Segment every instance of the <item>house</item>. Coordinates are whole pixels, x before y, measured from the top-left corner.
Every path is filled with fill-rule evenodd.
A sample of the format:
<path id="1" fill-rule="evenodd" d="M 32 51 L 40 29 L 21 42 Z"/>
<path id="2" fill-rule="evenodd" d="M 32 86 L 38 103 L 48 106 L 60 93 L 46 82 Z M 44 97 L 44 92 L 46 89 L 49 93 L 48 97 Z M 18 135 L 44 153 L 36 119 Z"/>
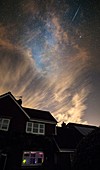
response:
<path id="1" fill-rule="evenodd" d="M 18 100 L 9 92 L 0 96 L 0 170 L 30 170 L 34 169 L 39 170 L 49 170 L 53 169 L 58 170 L 71 170 L 71 163 L 73 160 L 74 153 L 76 152 L 77 147 L 81 140 L 85 137 L 95 129 L 98 128 L 94 126 L 73 123 L 63 124 L 62 127 L 56 127 L 57 123 L 56 119 L 52 116 L 50 112 L 30 108 L 26 108 L 22 106 L 22 100 L 20 99 Z"/>
<path id="2" fill-rule="evenodd" d="M 36 168 L 40 169 L 47 166 L 53 162 L 53 156 L 54 148 L 53 150 L 54 145 L 50 136 L 55 135 L 56 135 L 56 126 L 57 122 L 53 116 L 48 111 L 44 111 L 28 108 L 22 107 L 22 102 L 20 99 L 16 100 L 14 96 L 9 92 L 5 94 L 0 96 L 0 147 L 1 164 L 2 170 L 7 170 L 28 169 Z"/>
<path id="3" fill-rule="evenodd" d="M 57 135 L 53 137 L 55 138 L 54 139 L 58 149 L 57 154 L 57 170 L 62 170 L 60 169 L 66 170 L 66 169 L 70 170 L 71 168 L 72 163 L 73 161 L 74 155 L 77 149 L 77 147 L 83 138 L 85 138 L 85 137 L 96 129 L 98 129 L 98 127 L 89 125 L 86 125 L 74 123 L 68 123 L 67 125 L 63 123 L 62 126 L 63 127 L 57 127 Z"/>

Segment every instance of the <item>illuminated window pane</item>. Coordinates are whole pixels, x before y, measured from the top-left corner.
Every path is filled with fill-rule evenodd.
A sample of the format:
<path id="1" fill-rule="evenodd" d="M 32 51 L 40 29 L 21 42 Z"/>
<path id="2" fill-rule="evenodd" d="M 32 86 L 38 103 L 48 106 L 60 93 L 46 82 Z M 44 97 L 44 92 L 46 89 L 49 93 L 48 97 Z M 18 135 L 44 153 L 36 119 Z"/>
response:
<path id="1" fill-rule="evenodd" d="M 42 165 L 42 164 L 44 160 L 44 156 L 43 152 L 35 151 L 36 152 L 29 151 L 27 152 L 25 152 L 23 153 L 22 166 L 38 166 Z"/>
<path id="2" fill-rule="evenodd" d="M 42 158 L 38 158 L 38 163 L 42 163 Z"/>
<path id="3" fill-rule="evenodd" d="M 29 157 L 29 153 L 24 153 L 25 158 L 26 157 Z"/>
<path id="4" fill-rule="evenodd" d="M 26 159 L 23 159 L 23 164 L 26 164 Z"/>
<path id="5" fill-rule="evenodd" d="M 36 157 L 36 153 L 31 153 L 31 157 L 35 157 L 34 158 Z"/>
<path id="6" fill-rule="evenodd" d="M 36 162 L 35 158 L 30 158 L 30 164 L 32 164 L 32 165 L 36 163 Z"/>

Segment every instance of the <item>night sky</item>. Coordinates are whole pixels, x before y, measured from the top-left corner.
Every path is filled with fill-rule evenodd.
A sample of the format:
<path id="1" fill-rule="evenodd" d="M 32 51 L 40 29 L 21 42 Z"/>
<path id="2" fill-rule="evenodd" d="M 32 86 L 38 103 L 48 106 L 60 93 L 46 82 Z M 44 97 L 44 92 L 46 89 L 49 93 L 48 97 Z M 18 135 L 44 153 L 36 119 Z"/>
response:
<path id="1" fill-rule="evenodd" d="M 64 121 L 65 123 L 72 122 L 100 125 L 100 9 L 99 0 L 27 0 L 1 0 L 0 3 L 0 95 L 9 91 L 17 98 L 22 95 L 23 106 L 50 111 L 60 124 Z"/>

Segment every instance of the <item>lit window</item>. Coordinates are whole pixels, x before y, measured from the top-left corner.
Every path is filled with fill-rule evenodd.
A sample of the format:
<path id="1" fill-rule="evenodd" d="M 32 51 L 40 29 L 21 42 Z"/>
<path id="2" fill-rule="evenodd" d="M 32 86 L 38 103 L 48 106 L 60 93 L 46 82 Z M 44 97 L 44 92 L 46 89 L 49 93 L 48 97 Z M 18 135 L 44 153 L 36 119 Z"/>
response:
<path id="1" fill-rule="evenodd" d="M 26 132 L 29 133 L 36 134 L 40 134 L 44 135 L 45 131 L 45 124 L 36 123 L 32 122 L 27 122 L 26 127 Z"/>
<path id="2" fill-rule="evenodd" d="M 42 164 L 44 160 L 44 153 L 40 151 L 28 151 L 23 153 L 22 166 L 37 166 L 42 165 Z"/>
<path id="3" fill-rule="evenodd" d="M 0 118 L 0 130 L 8 131 L 10 120 L 8 119 Z"/>

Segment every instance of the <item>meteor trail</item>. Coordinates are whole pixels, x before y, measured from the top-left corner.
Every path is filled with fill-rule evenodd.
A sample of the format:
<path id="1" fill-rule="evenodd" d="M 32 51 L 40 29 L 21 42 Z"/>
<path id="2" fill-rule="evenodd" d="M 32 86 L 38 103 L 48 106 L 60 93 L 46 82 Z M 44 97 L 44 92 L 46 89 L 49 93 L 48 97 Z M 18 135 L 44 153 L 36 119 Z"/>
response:
<path id="1" fill-rule="evenodd" d="M 81 6 L 79 6 L 76 11 L 72 19 L 72 23 L 74 21 L 79 11 L 80 7 Z"/>

